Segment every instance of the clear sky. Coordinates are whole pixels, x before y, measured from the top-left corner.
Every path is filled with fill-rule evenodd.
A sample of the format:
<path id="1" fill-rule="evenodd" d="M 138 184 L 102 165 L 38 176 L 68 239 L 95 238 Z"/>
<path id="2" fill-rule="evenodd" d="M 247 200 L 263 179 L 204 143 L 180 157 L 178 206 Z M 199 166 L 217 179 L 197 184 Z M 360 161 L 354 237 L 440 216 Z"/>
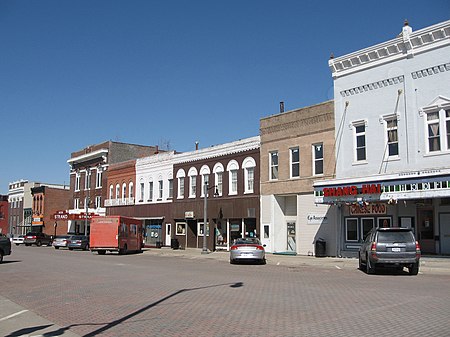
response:
<path id="1" fill-rule="evenodd" d="M 393 38 L 400 33 L 405 17 L 414 31 L 450 19 L 450 0 L 370 1 L 212 0 L 147 0 L 0 0 L 0 126 L 2 143 L 0 161 L 0 194 L 8 194 L 8 183 L 21 179 L 60 184 L 69 183 L 69 167 L 67 163 L 71 153 L 87 146 L 108 140 L 147 145 L 168 145 L 176 151 L 192 151 L 197 140 L 202 148 L 258 135 L 260 118 L 278 113 L 280 100 L 285 102 L 285 110 L 295 109 L 332 99 L 332 79 L 327 60 L 332 52 L 337 57 Z"/>

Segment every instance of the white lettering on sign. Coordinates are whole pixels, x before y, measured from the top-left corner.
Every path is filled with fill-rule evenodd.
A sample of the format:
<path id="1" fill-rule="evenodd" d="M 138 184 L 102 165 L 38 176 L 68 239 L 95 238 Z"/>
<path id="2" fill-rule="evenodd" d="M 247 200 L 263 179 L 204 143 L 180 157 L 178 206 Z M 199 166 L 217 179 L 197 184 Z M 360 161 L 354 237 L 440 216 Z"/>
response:
<path id="1" fill-rule="evenodd" d="M 365 205 L 361 206 L 357 204 L 351 205 L 349 206 L 349 210 L 351 215 L 361 215 L 382 214 L 386 214 L 387 210 L 387 208 L 386 204 L 376 203 L 377 204 L 373 204 Z"/>

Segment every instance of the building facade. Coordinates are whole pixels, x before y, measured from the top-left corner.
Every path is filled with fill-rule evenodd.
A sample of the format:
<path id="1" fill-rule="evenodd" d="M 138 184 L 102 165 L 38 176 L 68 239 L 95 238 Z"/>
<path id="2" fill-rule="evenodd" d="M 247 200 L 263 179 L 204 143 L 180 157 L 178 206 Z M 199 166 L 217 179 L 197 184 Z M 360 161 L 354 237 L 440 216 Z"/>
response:
<path id="1" fill-rule="evenodd" d="M 223 249 L 228 251 L 234 239 L 245 236 L 261 237 L 259 217 L 260 213 L 260 188 L 259 184 L 260 150 L 260 137 L 259 136 L 176 155 L 173 171 L 174 177 L 173 187 L 172 222 L 174 228 L 172 236 L 182 247 L 201 248 L 209 250 Z"/>
<path id="2" fill-rule="evenodd" d="M 450 44 L 450 21 L 446 21 L 414 32 L 406 21 L 401 34 L 391 40 L 329 61 L 334 81 L 336 144 L 336 179 L 315 183 L 316 203 L 332 205 L 338 214 L 337 221 L 339 237 L 337 252 L 341 256 L 355 256 L 363 239 L 372 227 L 412 227 L 424 253 L 439 254 L 450 254 Z"/>
<path id="3" fill-rule="evenodd" d="M 70 187 L 71 195 L 70 204 L 68 212 L 68 225 L 67 232 L 89 234 L 89 228 L 90 218 L 95 215 L 101 216 L 106 214 L 105 201 L 108 197 L 107 172 L 110 165 L 150 155 L 158 151 L 157 147 L 123 143 L 110 141 L 107 141 L 99 144 L 92 145 L 71 154 L 71 158 L 67 161 L 70 166 Z"/>
<path id="4" fill-rule="evenodd" d="M 70 190 L 68 185 L 40 184 L 40 186 L 31 188 L 32 202 L 32 231 L 37 232 L 41 232 L 53 236 L 67 234 L 67 220 L 55 219 L 55 215 L 58 211 L 65 210 L 68 208 L 70 197 Z"/>
<path id="5" fill-rule="evenodd" d="M 9 183 L 8 196 L 8 221 L 9 227 L 8 232 L 11 235 L 23 235 L 30 231 L 32 223 L 32 201 L 31 188 L 41 185 L 37 182 L 32 182 L 23 179 Z"/>
<path id="6" fill-rule="evenodd" d="M 294 254 L 313 255 L 315 241 L 319 238 L 326 241 L 328 251 L 333 255 L 336 234 L 334 224 L 327 205 L 315 205 L 313 183 L 316 180 L 333 178 L 335 166 L 334 155 L 334 105 L 332 100 L 323 103 L 274 115 L 260 120 L 261 148 L 261 212 L 262 240 L 268 252 Z"/>
<path id="7" fill-rule="evenodd" d="M 5 234 L 3 235 L 9 234 L 9 229 L 8 218 L 9 220 L 8 213 L 8 196 L 6 195 L 0 195 L 0 234 Z"/>

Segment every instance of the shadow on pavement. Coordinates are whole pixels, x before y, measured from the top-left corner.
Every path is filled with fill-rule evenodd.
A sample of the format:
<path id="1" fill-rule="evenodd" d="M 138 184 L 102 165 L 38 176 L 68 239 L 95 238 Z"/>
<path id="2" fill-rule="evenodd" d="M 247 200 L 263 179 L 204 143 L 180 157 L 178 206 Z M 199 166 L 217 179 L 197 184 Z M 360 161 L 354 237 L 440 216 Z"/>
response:
<path id="1" fill-rule="evenodd" d="M 184 289 L 179 290 L 161 299 L 131 313 L 121 318 L 108 323 L 86 323 L 72 324 L 68 326 L 59 328 L 59 329 L 41 334 L 40 336 L 47 337 L 54 337 L 63 335 L 66 331 L 70 330 L 70 328 L 78 326 L 103 326 L 83 336 L 84 337 L 92 337 L 104 332 L 152 308 L 182 293 L 192 291 L 224 286 L 228 286 L 231 288 L 239 288 L 244 286 L 244 282 L 236 282 L 234 283 L 227 283 L 215 285 L 200 287 Z M 21 329 L 14 332 L 4 337 L 15 337 L 27 335 L 33 332 L 47 328 L 53 325 L 42 325 L 39 326 Z"/>

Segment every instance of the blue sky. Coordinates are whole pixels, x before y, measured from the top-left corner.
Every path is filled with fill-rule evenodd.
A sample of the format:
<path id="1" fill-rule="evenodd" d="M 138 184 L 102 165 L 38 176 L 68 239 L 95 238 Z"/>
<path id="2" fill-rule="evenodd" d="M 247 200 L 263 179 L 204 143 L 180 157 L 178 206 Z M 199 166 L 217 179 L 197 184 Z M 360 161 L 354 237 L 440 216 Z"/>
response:
<path id="1" fill-rule="evenodd" d="M 168 144 L 177 151 L 192 151 L 196 140 L 204 147 L 258 135 L 260 118 L 277 113 L 280 101 L 284 101 L 286 111 L 332 99 L 332 77 L 327 63 L 331 52 L 337 57 L 394 38 L 400 31 L 406 17 L 414 31 L 450 19 L 450 4 L 449 0 L 356 2 L 348 1 L 184 0 L 145 1 L 113 0 L 0 0 L 0 107 L 2 150 L 0 165 L 0 194 L 7 194 L 9 182 L 22 179 L 61 184 L 69 182 L 69 167 L 67 163 L 71 153 L 87 146 L 109 140 L 147 145 Z"/>

